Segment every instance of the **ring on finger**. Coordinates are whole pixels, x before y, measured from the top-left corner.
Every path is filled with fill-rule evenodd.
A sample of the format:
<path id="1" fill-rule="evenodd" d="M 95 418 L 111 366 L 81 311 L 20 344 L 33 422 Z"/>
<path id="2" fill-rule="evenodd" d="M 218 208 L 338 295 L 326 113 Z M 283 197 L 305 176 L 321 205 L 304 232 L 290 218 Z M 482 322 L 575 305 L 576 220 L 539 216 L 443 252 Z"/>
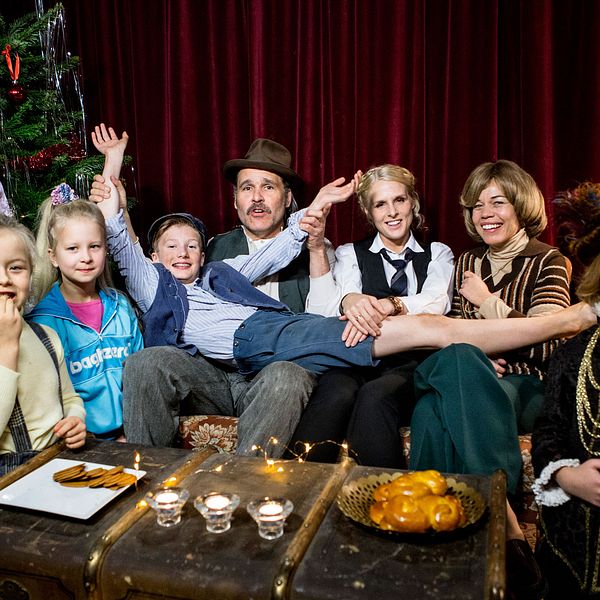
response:
<path id="1" fill-rule="evenodd" d="M 362 315 L 357 315 L 356 318 L 358 320 L 362 319 Z"/>

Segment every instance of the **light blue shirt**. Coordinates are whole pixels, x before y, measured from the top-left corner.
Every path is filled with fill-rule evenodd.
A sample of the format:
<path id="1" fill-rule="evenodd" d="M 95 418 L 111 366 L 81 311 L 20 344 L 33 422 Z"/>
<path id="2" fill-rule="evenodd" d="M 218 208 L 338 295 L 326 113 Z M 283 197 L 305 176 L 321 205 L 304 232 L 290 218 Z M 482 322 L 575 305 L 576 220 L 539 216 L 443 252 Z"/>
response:
<path id="1" fill-rule="evenodd" d="M 189 307 L 189 312 L 184 329 L 183 341 L 193 345 L 206 357 L 233 364 L 233 336 L 238 326 L 258 309 L 254 307 L 224 301 L 216 297 L 208 290 L 201 287 L 201 280 L 197 279 L 194 283 L 185 285 Z M 159 281 L 158 272 L 149 259 L 145 257 L 139 243 L 132 243 L 121 210 L 117 215 L 106 220 L 108 247 L 125 280 L 128 291 L 142 312 L 148 311 L 154 301 Z M 248 278 L 252 283 L 279 271 L 290 263 L 300 252 L 307 235 L 298 225 L 305 211 L 301 210 L 291 215 L 286 228 L 268 244 L 252 255 L 242 255 L 224 261 Z"/>

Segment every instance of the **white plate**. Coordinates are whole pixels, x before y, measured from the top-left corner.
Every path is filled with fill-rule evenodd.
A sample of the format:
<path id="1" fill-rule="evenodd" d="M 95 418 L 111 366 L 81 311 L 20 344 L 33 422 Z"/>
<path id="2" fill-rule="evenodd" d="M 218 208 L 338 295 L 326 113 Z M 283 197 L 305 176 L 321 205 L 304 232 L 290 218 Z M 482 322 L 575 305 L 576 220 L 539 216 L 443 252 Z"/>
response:
<path id="1" fill-rule="evenodd" d="M 84 462 L 65 459 L 55 458 L 37 469 L 8 486 L 0 491 L 0 504 L 16 507 L 30 509 L 81 519 L 88 519 L 104 506 L 123 492 L 129 485 L 116 490 L 111 490 L 104 488 L 75 488 L 63 486 L 53 480 L 53 473 Z M 109 470 L 113 466 L 95 463 L 85 462 L 86 470 L 102 467 Z M 133 474 L 139 479 L 145 475 L 145 471 L 125 468 L 125 472 Z"/>

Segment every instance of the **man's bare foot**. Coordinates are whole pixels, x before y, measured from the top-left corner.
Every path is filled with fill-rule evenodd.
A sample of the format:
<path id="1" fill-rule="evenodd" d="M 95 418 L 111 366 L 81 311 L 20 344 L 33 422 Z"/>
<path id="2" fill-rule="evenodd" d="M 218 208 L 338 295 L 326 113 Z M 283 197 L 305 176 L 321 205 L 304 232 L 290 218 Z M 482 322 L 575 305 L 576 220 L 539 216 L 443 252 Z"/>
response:
<path id="1" fill-rule="evenodd" d="M 115 439 L 116 442 L 125 443 L 127 442 L 126 436 L 122 435 Z"/>

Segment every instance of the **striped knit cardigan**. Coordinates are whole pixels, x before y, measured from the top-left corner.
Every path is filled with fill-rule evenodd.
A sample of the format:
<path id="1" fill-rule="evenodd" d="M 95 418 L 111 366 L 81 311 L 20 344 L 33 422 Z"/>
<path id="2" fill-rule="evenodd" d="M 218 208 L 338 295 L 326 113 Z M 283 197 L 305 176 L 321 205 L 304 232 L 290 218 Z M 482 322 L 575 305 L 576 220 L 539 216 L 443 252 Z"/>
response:
<path id="1" fill-rule="evenodd" d="M 570 306 L 569 286 L 570 282 L 570 270 L 567 259 L 556 249 L 536 239 L 531 239 L 525 248 L 512 262 L 512 269 L 495 286 L 491 277 L 485 281 L 491 292 L 497 295 L 512 309 L 509 318 L 520 318 L 527 317 L 532 309 L 550 312 Z M 484 245 L 465 252 L 458 258 L 455 268 L 454 293 L 450 317 L 469 319 L 480 318 L 476 307 L 458 293 L 461 286 L 464 271 L 472 271 L 484 279 L 491 274 L 491 266 L 486 254 L 488 247 Z M 541 379 L 551 352 L 559 345 L 560 339 L 546 342 L 501 355 L 508 361 L 506 374 L 533 374 Z"/>

